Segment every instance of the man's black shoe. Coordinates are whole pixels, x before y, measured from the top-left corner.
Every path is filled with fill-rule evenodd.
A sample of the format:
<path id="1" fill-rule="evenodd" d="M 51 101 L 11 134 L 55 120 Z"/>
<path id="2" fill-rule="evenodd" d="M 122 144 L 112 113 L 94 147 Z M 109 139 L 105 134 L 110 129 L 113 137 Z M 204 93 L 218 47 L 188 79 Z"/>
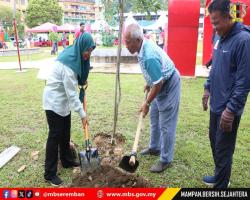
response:
<path id="1" fill-rule="evenodd" d="M 151 148 L 147 148 L 143 150 L 139 153 L 142 155 L 153 155 L 157 156 L 160 155 L 160 151 L 159 150 L 149 149 Z"/>
<path id="2" fill-rule="evenodd" d="M 169 163 L 164 163 L 160 161 L 157 162 L 157 163 L 153 165 L 150 169 L 150 172 L 155 173 L 161 173 L 162 172 L 169 167 L 170 167 L 171 164 Z"/>

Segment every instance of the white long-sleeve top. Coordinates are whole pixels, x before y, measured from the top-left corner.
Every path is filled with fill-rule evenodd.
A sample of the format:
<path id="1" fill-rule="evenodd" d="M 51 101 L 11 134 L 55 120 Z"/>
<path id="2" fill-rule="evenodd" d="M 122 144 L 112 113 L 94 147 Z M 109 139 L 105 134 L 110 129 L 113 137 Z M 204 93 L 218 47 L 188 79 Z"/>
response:
<path id="1" fill-rule="evenodd" d="M 56 61 L 50 74 L 45 87 L 43 95 L 43 109 L 46 110 L 51 110 L 61 116 L 65 116 L 69 115 L 71 110 L 79 113 L 80 117 L 82 118 L 86 117 L 86 113 L 84 112 L 82 104 L 79 99 L 78 91 L 78 85 L 77 74 L 71 69 L 60 62 Z"/>

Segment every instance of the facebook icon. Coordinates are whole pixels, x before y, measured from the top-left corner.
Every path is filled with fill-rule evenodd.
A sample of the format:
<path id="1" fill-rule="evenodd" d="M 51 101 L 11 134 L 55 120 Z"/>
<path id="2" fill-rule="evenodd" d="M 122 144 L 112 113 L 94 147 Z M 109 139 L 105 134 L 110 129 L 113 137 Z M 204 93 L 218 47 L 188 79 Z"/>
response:
<path id="1" fill-rule="evenodd" d="M 2 197 L 6 199 L 9 198 L 10 198 L 10 191 L 8 190 L 3 190 Z"/>

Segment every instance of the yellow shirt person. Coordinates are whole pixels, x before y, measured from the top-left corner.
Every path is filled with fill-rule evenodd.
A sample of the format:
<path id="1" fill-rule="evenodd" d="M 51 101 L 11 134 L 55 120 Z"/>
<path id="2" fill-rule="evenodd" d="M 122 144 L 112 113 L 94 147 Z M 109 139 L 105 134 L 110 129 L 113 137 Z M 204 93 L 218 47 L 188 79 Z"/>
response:
<path id="1" fill-rule="evenodd" d="M 73 45 L 74 40 L 74 36 L 71 32 L 68 37 L 69 39 L 69 45 Z"/>

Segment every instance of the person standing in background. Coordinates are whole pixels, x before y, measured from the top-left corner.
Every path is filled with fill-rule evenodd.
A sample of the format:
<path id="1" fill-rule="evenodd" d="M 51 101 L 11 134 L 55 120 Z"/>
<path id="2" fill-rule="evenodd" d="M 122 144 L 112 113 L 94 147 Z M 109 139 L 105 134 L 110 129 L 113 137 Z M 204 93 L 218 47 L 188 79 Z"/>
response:
<path id="1" fill-rule="evenodd" d="M 85 29 L 85 25 L 82 21 L 80 24 L 80 30 L 76 31 L 75 35 L 75 39 L 77 39 L 83 32 L 84 34 Z"/>
<path id="2" fill-rule="evenodd" d="M 63 48 L 66 48 L 67 37 L 65 32 L 63 32 L 62 35 L 62 40 L 61 38 Z"/>
<path id="3" fill-rule="evenodd" d="M 160 46 L 163 50 L 164 46 L 165 38 L 165 34 L 162 28 L 163 27 L 159 27 L 159 31 L 158 46 Z"/>
<path id="4" fill-rule="evenodd" d="M 57 32 L 50 32 L 49 35 L 49 40 L 53 41 L 52 42 L 52 46 L 51 55 L 54 55 L 58 53 L 58 46 L 59 36 Z"/>
<path id="5" fill-rule="evenodd" d="M 68 36 L 69 44 L 69 45 L 73 45 L 74 41 L 74 35 L 70 32 Z"/>

